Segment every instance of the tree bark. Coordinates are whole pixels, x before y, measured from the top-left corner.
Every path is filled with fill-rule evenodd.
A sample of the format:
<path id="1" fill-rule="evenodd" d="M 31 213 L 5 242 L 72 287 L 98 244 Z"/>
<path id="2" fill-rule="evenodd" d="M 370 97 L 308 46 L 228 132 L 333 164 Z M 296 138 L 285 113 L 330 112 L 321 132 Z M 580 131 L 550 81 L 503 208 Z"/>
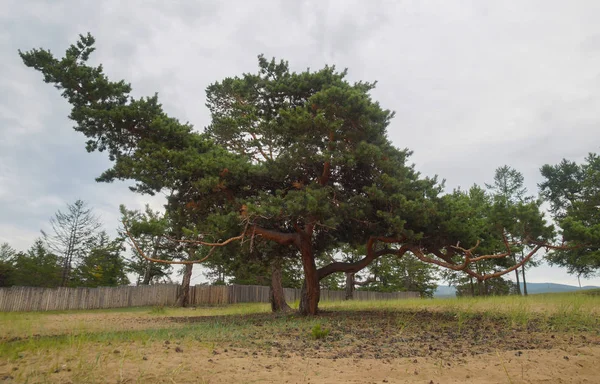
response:
<path id="1" fill-rule="evenodd" d="M 528 294 L 527 289 L 527 285 L 525 275 L 525 267 L 523 264 L 522 268 L 523 284 L 523 290 L 524 296 L 527 296 Z"/>
<path id="2" fill-rule="evenodd" d="M 520 280 L 519 276 L 519 272 L 518 269 L 515 269 L 516 281 L 517 287 L 517 291 L 518 295 L 521 295 Z M 513 258 L 515 265 L 517 262 L 516 255 L 513 254 Z"/>
<path id="3" fill-rule="evenodd" d="M 146 264 L 146 268 L 145 268 L 143 280 L 141 284 L 142 285 L 149 285 L 151 280 L 153 277 L 152 273 L 152 269 L 153 265 L 151 261 L 145 260 L 144 260 Z M 159 238 L 155 239 L 153 243 L 154 245 L 151 258 L 155 258 L 157 257 L 158 249 L 158 239 Z"/>
<path id="4" fill-rule="evenodd" d="M 189 296 L 191 276 L 192 276 L 193 264 L 185 264 L 184 274 L 183 275 L 181 287 L 181 291 L 177 299 L 176 306 L 183 307 L 187 307 L 189 304 Z"/>
<path id="5" fill-rule="evenodd" d="M 65 260 L 63 263 L 63 265 L 61 277 L 61 282 L 60 286 L 62 287 L 66 287 L 68 285 L 71 267 L 72 262 L 71 257 L 72 256 L 68 255 L 66 257 L 65 255 Z"/>
<path id="6" fill-rule="evenodd" d="M 471 297 L 475 297 L 475 290 L 474 285 L 473 278 L 471 275 L 470 280 L 470 285 Z"/>
<path id="7" fill-rule="evenodd" d="M 353 299 L 354 285 L 354 278 L 355 274 L 351 272 L 347 272 L 346 274 L 345 297 L 346 300 L 351 300 Z"/>
<path id="8" fill-rule="evenodd" d="M 282 260 L 279 258 L 275 258 L 271 264 L 271 276 L 270 293 L 270 297 L 272 312 L 288 312 L 292 308 L 287 304 L 283 287 L 282 280 Z"/>
<path id="9" fill-rule="evenodd" d="M 318 312 L 318 305 L 320 297 L 319 275 L 315 263 L 310 237 L 306 236 L 302 236 L 299 243 L 305 277 L 301 294 L 299 310 L 300 314 L 307 315 L 316 315 Z"/>
<path id="10" fill-rule="evenodd" d="M 146 264 L 144 273 L 144 277 L 141 283 L 141 285 L 149 285 L 150 281 L 152 277 L 151 272 L 152 266 L 151 262 L 147 261 L 146 260 Z"/>

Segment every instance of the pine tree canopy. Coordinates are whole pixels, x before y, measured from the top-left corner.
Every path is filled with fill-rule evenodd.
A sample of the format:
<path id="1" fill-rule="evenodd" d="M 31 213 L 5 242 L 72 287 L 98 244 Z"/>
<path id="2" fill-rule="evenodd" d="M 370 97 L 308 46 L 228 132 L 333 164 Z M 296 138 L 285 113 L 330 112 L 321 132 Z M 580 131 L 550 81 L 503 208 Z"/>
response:
<path id="1" fill-rule="evenodd" d="M 88 34 L 72 45 L 60 59 L 44 48 L 20 53 L 24 64 L 41 72 L 45 82 L 53 84 L 72 106 L 70 117 L 75 123 L 74 129 L 88 137 L 87 151 L 107 151 L 113 166 L 98 177 L 97 181 L 130 180 L 134 182 L 133 190 L 142 193 L 168 192 L 167 212 L 178 220 L 184 234 L 218 242 L 242 234 L 247 238 L 267 240 L 297 248 L 304 268 L 306 291 L 300 307 L 304 313 L 316 313 L 319 296 L 318 281 L 332 273 L 358 271 L 380 256 L 411 253 L 421 260 L 465 272 L 482 280 L 511 271 L 507 269 L 486 275 L 471 267 L 474 261 L 489 262 L 499 260 L 511 252 L 504 234 L 509 226 L 497 224 L 512 219 L 511 231 L 520 231 L 523 242 L 530 241 L 536 251 L 553 236 L 552 228 L 546 225 L 537 205 L 530 202 L 516 202 L 508 208 L 488 198 L 481 189 L 443 194 L 443 185 L 435 179 L 421 176 L 409 162 L 410 150 L 394 147 L 387 135 L 394 114 L 372 99 L 370 92 L 377 84 L 366 82 L 349 83 L 344 72 L 330 66 L 315 71 L 292 72 L 287 62 L 258 56 L 258 73 L 228 78 L 210 85 L 206 91 L 212 122 L 202 133 L 166 114 L 158 100 L 158 95 L 137 99 L 131 96 L 131 85 L 124 81 L 113 82 L 104 74 L 102 66 L 92 66 L 87 62 L 94 49 L 94 38 Z M 322 253 L 345 245 L 365 248 L 365 257 L 355 262 L 333 262 L 316 270 L 315 258 Z"/>

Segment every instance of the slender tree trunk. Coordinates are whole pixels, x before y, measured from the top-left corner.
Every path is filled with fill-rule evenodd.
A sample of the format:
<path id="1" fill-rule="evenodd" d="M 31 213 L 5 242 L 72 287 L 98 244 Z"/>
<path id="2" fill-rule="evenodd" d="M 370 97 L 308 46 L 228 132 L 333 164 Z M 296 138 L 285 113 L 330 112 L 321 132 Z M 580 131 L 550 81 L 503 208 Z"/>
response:
<path id="1" fill-rule="evenodd" d="M 180 293 L 177 299 L 176 306 L 183 307 L 187 307 L 189 304 L 189 298 L 190 284 L 193 268 L 193 264 L 185 264 Z"/>
<path id="2" fill-rule="evenodd" d="M 318 312 L 318 305 L 320 297 L 320 290 L 318 274 L 315 262 L 310 238 L 307 236 L 300 240 L 300 249 L 305 277 L 300 301 L 299 312 L 304 315 L 316 315 Z"/>
<path id="3" fill-rule="evenodd" d="M 518 268 L 516 269 L 515 270 L 517 291 L 518 295 L 521 295 L 520 282 L 520 280 Z M 517 264 L 516 254 L 515 256 L 513 253 L 513 259 L 515 264 Z"/>
<path id="4" fill-rule="evenodd" d="M 527 296 L 528 294 L 527 289 L 527 285 L 525 275 L 525 267 L 523 264 L 522 268 L 523 286 L 523 290 L 524 296 Z"/>
<path id="5" fill-rule="evenodd" d="M 478 279 L 477 281 L 479 296 L 485 296 L 483 281 Z"/>
<path id="6" fill-rule="evenodd" d="M 145 260 L 145 267 L 143 281 L 142 279 L 141 285 L 149 285 L 152 278 L 152 267 L 153 265 L 151 261 Z M 154 245 L 151 258 L 156 258 L 158 254 L 158 238 L 156 238 L 153 243 Z"/>
<path id="7" fill-rule="evenodd" d="M 150 261 L 146 261 L 143 280 L 142 279 L 141 285 L 149 285 L 152 277 L 151 273 L 152 265 Z"/>
<path id="8" fill-rule="evenodd" d="M 67 287 L 72 267 L 74 249 L 74 245 L 77 234 L 77 228 L 79 224 L 79 215 L 76 215 L 75 222 L 70 232 L 67 248 L 65 255 L 65 262 L 63 266 L 63 271 L 62 276 L 61 287 Z"/>
<path id="9" fill-rule="evenodd" d="M 353 299 L 354 285 L 354 280 L 355 274 L 351 272 L 347 272 L 346 275 L 345 295 L 345 299 L 347 300 L 351 300 Z"/>
<path id="10" fill-rule="evenodd" d="M 72 260 L 71 262 L 71 256 L 67 255 L 63 264 L 61 278 L 61 282 L 60 286 L 65 288 L 68 284 Z"/>
<path id="11" fill-rule="evenodd" d="M 475 289 L 472 275 L 470 278 L 470 285 L 471 297 L 475 297 Z"/>
<path id="12" fill-rule="evenodd" d="M 270 297 L 272 312 L 286 312 L 292 309 L 286 302 L 284 290 L 282 282 L 283 271 L 282 270 L 282 260 L 279 258 L 275 258 L 271 264 L 271 276 L 270 293 Z"/>

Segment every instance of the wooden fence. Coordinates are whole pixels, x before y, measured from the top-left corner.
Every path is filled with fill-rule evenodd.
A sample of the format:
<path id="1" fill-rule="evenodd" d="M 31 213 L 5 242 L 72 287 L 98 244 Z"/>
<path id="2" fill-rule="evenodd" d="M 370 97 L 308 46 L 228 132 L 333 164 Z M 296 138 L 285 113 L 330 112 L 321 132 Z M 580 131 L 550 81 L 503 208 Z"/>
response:
<path id="1" fill-rule="evenodd" d="M 265 286 L 245 285 L 215 286 L 197 285 L 190 288 L 190 298 L 189 302 L 192 306 L 216 304 L 225 304 L 249 302 L 262 302 L 266 303 L 270 301 L 270 296 L 269 287 Z M 354 291 L 354 300 L 393 300 L 413 298 L 420 298 L 419 292 L 388 292 Z M 320 290 L 320 301 L 338 301 L 345 300 L 345 291 L 322 289 Z M 294 302 L 300 299 L 300 289 L 288 288 L 284 288 L 285 297 L 287 302 Z"/>
<path id="2" fill-rule="evenodd" d="M 161 305 L 166 306 L 175 304 L 179 290 L 179 285 L 171 284 L 159 285 L 131 286 L 86 288 L 52 288 L 22 287 L 0 288 L 0 311 L 38 311 L 84 309 L 112 308 Z"/>
<path id="3" fill-rule="evenodd" d="M 175 305 L 181 286 L 174 284 L 160 284 L 157 285 L 86 288 L 50 288 L 22 287 L 0 288 L 0 311 L 40 311 L 112 308 L 146 306 L 171 306 Z M 196 285 L 190 288 L 190 306 L 226 304 L 249 302 L 269 302 L 269 287 L 241 285 L 219 286 Z M 354 300 L 388 300 L 414 298 L 420 297 L 419 292 L 398 292 L 388 293 L 364 291 L 354 291 Z M 321 289 L 321 301 L 345 300 L 345 292 Z M 287 302 L 293 302 L 300 299 L 300 289 L 284 288 Z"/>

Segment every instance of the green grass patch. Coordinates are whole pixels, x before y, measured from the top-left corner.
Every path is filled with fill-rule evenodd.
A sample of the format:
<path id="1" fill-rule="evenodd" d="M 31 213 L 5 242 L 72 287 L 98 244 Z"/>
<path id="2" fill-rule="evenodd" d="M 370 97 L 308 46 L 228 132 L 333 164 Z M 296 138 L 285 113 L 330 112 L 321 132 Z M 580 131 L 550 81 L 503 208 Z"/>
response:
<path id="1" fill-rule="evenodd" d="M 330 331 L 329 329 L 323 329 L 321 328 L 321 324 L 317 324 L 312 328 L 311 332 L 312 338 L 316 340 L 323 339 L 324 339 L 329 335 Z"/>
<path id="2" fill-rule="evenodd" d="M 242 346 L 266 344 L 279 340 L 292 340 L 306 338 L 334 340 L 367 337 L 374 322 L 395 337 L 407 337 L 416 332 L 455 332 L 458 337 L 475 332 L 478 328 L 495 330 L 497 334 L 513 329 L 537 332 L 585 332 L 600 333 L 600 296 L 578 293 L 478 298 L 442 299 L 413 299 L 394 301 L 351 301 L 325 302 L 321 304 L 322 314 L 316 317 L 305 317 L 295 314 L 271 315 L 269 304 L 250 303 L 221 306 L 190 308 L 147 307 L 104 310 L 21 313 L 0 313 L 0 358 L 16 359 L 23 353 L 49 353 L 64 348 L 87 348 L 95 344 L 105 345 L 132 342 L 144 345 L 158 341 L 173 340 L 198 343 L 235 343 Z M 126 329 L 131 322 L 135 329 Z M 476 333 L 475 337 L 484 337 Z"/>

